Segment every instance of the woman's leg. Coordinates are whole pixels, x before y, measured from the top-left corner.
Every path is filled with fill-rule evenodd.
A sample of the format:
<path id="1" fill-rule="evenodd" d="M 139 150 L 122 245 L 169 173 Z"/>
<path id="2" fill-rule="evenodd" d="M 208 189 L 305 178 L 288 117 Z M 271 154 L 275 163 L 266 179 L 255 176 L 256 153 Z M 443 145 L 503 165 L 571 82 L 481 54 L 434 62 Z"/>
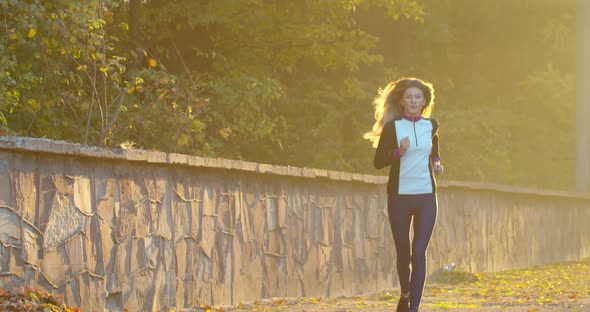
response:
<path id="1" fill-rule="evenodd" d="M 410 291 L 411 295 L 410 301 L 411 311 L 417 311 L 422 296 L 426 274 L 426 250 L 434 228 L 437 214 L 437 200 L 435 194 L 417 194 L 420 204 L 414 212 L 414 218 L 413 223 L 414 235 L 412 245 L 412 255 L 411 260 L 412 264 L 411 283 Z"/>
<path id="2" fill-rule="evenodd" d="M 391 230 L 396 248 L 397 270 L 402 293 L 407 294 L 410 290 L 410 240 L 409 233 L 411 218 L 411 204 L 409 200 L 412 195 L 390 195 L 388 198 L 388 213 Z"/>

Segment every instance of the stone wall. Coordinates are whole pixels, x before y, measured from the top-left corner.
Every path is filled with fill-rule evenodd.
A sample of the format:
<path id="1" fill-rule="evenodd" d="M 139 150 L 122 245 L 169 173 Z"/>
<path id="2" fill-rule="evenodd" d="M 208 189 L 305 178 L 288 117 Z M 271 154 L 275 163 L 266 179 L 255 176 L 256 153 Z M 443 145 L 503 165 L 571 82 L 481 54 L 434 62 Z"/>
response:
<path id="1" fill-rule="evenodd" d="M 0 137 L 0 287 L 5 289 L 20 285 L 40 287 L 63 296 L 67 304 L 80 307 L 85 311 L 103 310 L 158 311 L 171 307 L 190 308 L 200 304 L 235 304 L 269 297 L 334 296 L 361 294 L 397 286 L 394 250 L 386 212 L 385 177 L 372 176 L 315 169 L 287 167 L 137 150 L 109 150 L 41 139 Z M 451 262 L 466 271 L 490 271 L 531 266 L 551 262 L 579 259 L 590 256 L 590 196 L 517 190 L 496 186 L 440 182 L 439 215 L 428 257 L 430 274 Z"/>

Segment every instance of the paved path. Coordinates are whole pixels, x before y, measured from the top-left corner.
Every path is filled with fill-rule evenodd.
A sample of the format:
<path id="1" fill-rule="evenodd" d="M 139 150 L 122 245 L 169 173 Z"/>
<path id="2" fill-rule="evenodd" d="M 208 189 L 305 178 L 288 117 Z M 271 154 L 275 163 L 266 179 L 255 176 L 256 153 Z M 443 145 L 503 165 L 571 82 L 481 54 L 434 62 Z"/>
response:
<path id="1" fill-rule="evenodd" d="M 492 300 L 474 297 L 462 297 L 456 292 L 442 296 L 431 296 L 431 292 L 436 289 L 429 286 L 427 293 L 422 302 L 420 311 L 424 312 L 445 311 L 500 311 L 517 312 L 566 311 L 590 311 L 590 298 L 588 297 L 567 300 L 554 303 L 541 303 L 534 301 L 525 301 L 509 297 Z M 382 293 L 369 296 L 350 298 L 324 299 L 320 298 L 299 298 L 266 300 L 252 304 L 244 304 L 237 307 L 223 309 L 225 311 L 275 311 L 298 312 L 350 312 L 369 311 L 376 312 L 395 311 L 397 299 L 390 295 Z M 450 291 L 455 291 L 443 286 Z"/>
<path id="2" fill-rule="evenodd" d="M 521 312 L 562 311 L 590 311 L 590 258 L 580 261 L 547 265 L 527 269 L 507 271 L 494 273 L 474 274 L 458 272 L 444 272 L 429 281 L 425 290 L 420 312 L 441 311 L 498 311 Z M 298 298 L 272 299 L 230 307 L 212 307 L 210 311 L 231 311 L 238 312 L 245 311 L 328 312 L 345 312 L 372 311 L 376 312 L 395 311 L 399 290 L 392 289 L 373 294 L 348 298 Z"/>

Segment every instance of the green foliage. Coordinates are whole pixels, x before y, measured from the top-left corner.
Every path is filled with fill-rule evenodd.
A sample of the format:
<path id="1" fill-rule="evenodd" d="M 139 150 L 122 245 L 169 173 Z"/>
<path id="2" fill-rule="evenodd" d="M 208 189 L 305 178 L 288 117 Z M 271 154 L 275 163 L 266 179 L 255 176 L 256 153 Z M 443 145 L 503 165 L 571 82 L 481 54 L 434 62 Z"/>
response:
<path id="1" fill-rule="evenodd" d="M 74 2 L 68 1 L 0 0 L 5 33 L 0 39 L 0 130 L 11 134 L 58 139 L 110 147 L 123 146 L 287 165 L 314 167 L 374 174 L 387 174 L 372 168 L 373 149 L 361 135 L 370 129 L 373 121 L 372 101 L 380 87 L 401 76 L 418 76 L 435 83 L 437 105 L 433 117 L 441 121 L 441 154 L 447 170 L 443 179 L 476 181 L 536 187 L 567 189 L 573 185 L 573 96 L 575 1 L 539 0 L 513 1 L 365 0 L 319 1 L 148 0 L 139 2 L 139 29 L 129 29 L 131 12 L 130 2 L 118 0 Z"/>
<path id="2" fill-rule="evenodd" d="M 347 164 L 351 160 L 339 153 L 336 144 L 348 141 L 345 137 L 334 131 L 332 123 L 323 121 L 320 117 L 343 112 L 332 121 L 343 124 L 356 112 L 362 111 L 371 114 L 362 104 L 370 100 L 376 88 L 374 83 L 370 83 L 370 93 L 360 87 L 361 82 L 355 76 L 363 65 L 381 63 L 384 58 L 373 50 L 378 40 L 358 27 L 355 14 L 357 9 L 371 7 L 382 9 L 391 20 L 401 17 L 421 19 L 422 9 L 415 1 L 352 1 L 330 2 L 323 1 L 285 2 L 251 1 L 177 1 L 146 1 L 143 5 L 144 19 L 152 22 L 142 25 L 142 41 L 150 44 L 165 64 L 175 72 L 206 76 L 206 91 L 211 103 L 200 117 L 206 127 L 205 143 L 210 152 L 205 154 L 263 162 L 304 166 L 316 166 L 336 169 L 359 170 L 357 166 Z M 331 140 L 335 153 L 312 154 L 308 151 L 327 140 L 328 131 L 337 137 Z M 346 133 L 351 134 L 357 147 L 362 144 L 360 125 L 364 127 L 370 122 L 368 117 Z M 332 92 L 343 93 L 332 96 Z"/>
<path id="3" fill-rule="evenodd" d="M 126 24 L 113 20 L 113 5 L 120 5 L 115 1 L 87 1 L 83 2 L 57 1 L 49 3 L 37 1 L 16 1 L 2 0 L 1 5 L 7 35 L 0 39 L 0 60 L 5 69 L 1 76 L 1 92 L 0 105 L 9 126 L 19 135 L 47 137 L 91 144 L 113 146 L 116 140 L 124 140 L 142 120 L 129 116 L 130 109 L 137 108 L 143 112 L 155 108 L 159 113 L 182 121 L 187 118 L 186 112 L 171 108 L 170 98 L 182 97 L 176 85 L 176 78 L 168 73 L 150 58 L 144 69 L 133 64 L 140 52 L 128 49 L 115 34 L 125 32 Z"/>

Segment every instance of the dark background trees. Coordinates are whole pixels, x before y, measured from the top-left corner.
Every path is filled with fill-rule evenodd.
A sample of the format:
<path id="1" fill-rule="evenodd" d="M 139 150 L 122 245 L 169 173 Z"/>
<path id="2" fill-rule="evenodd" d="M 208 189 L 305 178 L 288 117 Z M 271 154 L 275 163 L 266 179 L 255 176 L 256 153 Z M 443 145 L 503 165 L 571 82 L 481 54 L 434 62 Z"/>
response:
<path id="1" fill-rule="evenodd" d="M 18 135 L 51 138 L 111 147 L 134 147 L 277 164 L 323 168 L 374 174 L 386 174 L 372 168 L 373 149 L 361 136 L 373 124 L 372 99 L 389 80 L 405 76 L 418 76 L 435 83 L 437 105 L 433 116 L 441 122 L 442 154 L 447 170 L 444 179 L 477 181 L 569 190 L 573 183 L 573 160 L 575 37 L 575 1 L 540 0 L 510 1 L 427 0 L 269 1 L 200 0 L 90 1 L 85 3 L 0 0 L 4 34 L 0 38 L 0 118 L 4 131 Z"/>

